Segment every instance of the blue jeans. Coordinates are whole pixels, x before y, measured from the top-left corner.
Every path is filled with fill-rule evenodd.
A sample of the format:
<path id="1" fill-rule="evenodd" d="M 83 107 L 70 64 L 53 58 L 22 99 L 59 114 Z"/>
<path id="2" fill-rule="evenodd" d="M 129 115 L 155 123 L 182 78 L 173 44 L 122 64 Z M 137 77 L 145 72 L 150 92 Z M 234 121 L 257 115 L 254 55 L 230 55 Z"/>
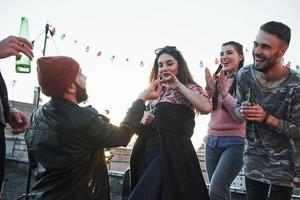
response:
<path id="1" fill-rule="evenodd" d="M 209 194 L 211 200 L 230 200 L 230 186 L 233 181 L 240 171 L 243 165 L 243 157 L 244 143 L 244 139 L 240 137 L 224 136 L 225 137 L 213 136 L 210 135 L 205 138 L 206 147 L 205 150 L 205 155 L 206 165 L 208 176 L 210 181 Z"/>

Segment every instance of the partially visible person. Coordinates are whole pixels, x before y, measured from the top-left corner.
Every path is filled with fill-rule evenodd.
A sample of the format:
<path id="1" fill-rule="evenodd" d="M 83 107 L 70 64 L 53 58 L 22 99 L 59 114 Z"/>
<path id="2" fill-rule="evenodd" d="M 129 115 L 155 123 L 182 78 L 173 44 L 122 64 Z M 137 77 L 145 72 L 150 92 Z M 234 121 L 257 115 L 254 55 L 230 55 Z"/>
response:
<path id="1" fill-rule="evenodd" d="M 150 77 L 150 81 L 160 79 L 163 89 L 158 98 L 150 102 L 148 111 L 146 111 L 140 127 L 137 132 L 139 136 L 133 148 L 130 163 L 132 192 L 129 198 L 131 200 L 172 200 L 176 199 L 193 200 L 205 200 L 209 199 L 206 186 L 195 150 L 190 139 L 193 133 L 195 124 L 194 118 L 196 112 L 206 114 L 211 111 L 211 103 L 203 90 L 193 79 L 190 73 L 186 62 L 179 50 L 173 46 L 166 46 L 166 47 L 155 50 L 156 56 Z"/>
<path id="2" fill-rule="evenodd" d="M 288 60 L 287 64 L 283 65 L 285 67 L 290 69 L 291 67 L 291 62 L 289 61 Z"/>
<path id="3" fill-rule="evenodd" d="M 283 23 L 271 21 L 262 25 L 255 39 L 253 49 L 254 64 L 244 67 L 239 71 L 237 79 L 237 107 L 236 111 L 239 116 L 247 120 L 246 129 L 246 142 L 244 156 L 244 167 L 246 179 L 247 200 L 264 200 L 268 199 L 277 200 L 288 200 L 292 198 L 294 183 L 297 169 L 300 163 L 300 155 L 298 152 L 300 148 L 300 75 L 296 73 L 288 68 L 283 66 L 281 61 L 289 46 L 291 35 L 291 31 L 289 27 Z M 247 100 L 247 91 L 252 91 L 256 103 L 253 104 Z"/>
<path id="4" fill-rule="evenodd" d="M 3 185 L 4 178 L 5 158 L 6 153 L 5 136 L 4 128 L 8 122 L 11 127 L 12 132 L 16 134 L 25 132 L 24 131 L 28 128 L 29 124 L 28 116 L 14 108 L 9 105 L 8 96 L 6 85 L 1 73 L 0 71 L 0 132 L 0 193 L 0 197 L 1 197 Z M 10 36 L 0 41 L 0 59 L 6 58 L 11 56 L 15 56 L 18 61 L 21 57 L 21 53 L 24 53 L 32 59 L 33 57 L 32 46 L 30 42 L 23 38 L 18 37 L 14 36 Z"/>
<path id="5" fill-rule="evenodd" d="M 236 102 L 235 98 L 236 94 L 236 74 L 241 67 L 242 69 L 244 62 L 243 47 L 240 43 L 233 41 L 229 41 L 221 45 L 220 60 L 221 63 L 214 74 L 212 76 L 208 68 L 205 69 L 206 91 L 209 97 L 212 98 L 212 104 L 213 104 L 210 121 L 209 120 L 207 135 L 204 139 L 205 143 L 205 159 L 208 176 L 210 182 L 209 191 L 210 200 L 231 200 L 230 190 L 230 186 L 233 181 L 240 171 L 243 165 L 244 138 L 245 136 L 245 120 L 239 118 L 235 112 Z"/>
<path id="6" fill-rule="evenodd" d="M 145 101 L 158 98 L 162 87 L 157 79 L 152 81 L 149 87 L 142 92 L 127 113 L 125 118 L 119 127 L 112 125 L 106 117 L 100 114 L 92 106 L 81 107 L 77 104 L 86 100 L 88 97 L 86 90 L 86 78 L 83 74 L 79 65 L 73 58 L 62 56 L 55 56 L 53 57 L 42 57 L 37 60 L 37 67 L 38 81 L 42 91 L 45 95 L 51 97 L 51 100 L 38 109 L 33 112 L 30 119 L 31 126 L 25 135 L 25 138 L 28 149 L 30 163 L 34 171 L 36 182 L 32 187 L 31 198 L 35 200 L 73 200 L 94 199 L 111 200 L 109 181 L 104 152 L 104 148 L 122 146 L 126 146 L 129 142 L 137 127 L 143 115 L 145 105 Z"/>
<path id="7" fill-rule="evenodd" d="M 299 74 L 300 74 L 300 66 L 298 65 L 296 65 L 295 71 Z"/>

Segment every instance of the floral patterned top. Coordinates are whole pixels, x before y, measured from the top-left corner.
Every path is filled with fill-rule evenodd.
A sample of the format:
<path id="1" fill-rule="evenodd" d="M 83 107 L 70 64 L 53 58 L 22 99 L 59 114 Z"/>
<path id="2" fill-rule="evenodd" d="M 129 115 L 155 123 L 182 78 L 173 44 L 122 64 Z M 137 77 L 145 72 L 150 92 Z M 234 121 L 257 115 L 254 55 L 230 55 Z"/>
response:
<path id="1" fill-rule="evenodd" d="M 176 90 L 163 88 L 163 89 L 159 97 L 155 100 L 151 102 L 150 103 L 150 110 L 152 110 L 157 103 L 162 102 L 167 102 L 175 104 L 181 104 L 186 105 L 194 109 L 194 107 L 192 104 L 180 91 Z M 186 85 L 184 85 L 188 88 L 193 91 L 197 94 L 206 96 L 208 98 L 205 92 L 201 86 L 199 84 L 195 83 L 190 83 Z"/>

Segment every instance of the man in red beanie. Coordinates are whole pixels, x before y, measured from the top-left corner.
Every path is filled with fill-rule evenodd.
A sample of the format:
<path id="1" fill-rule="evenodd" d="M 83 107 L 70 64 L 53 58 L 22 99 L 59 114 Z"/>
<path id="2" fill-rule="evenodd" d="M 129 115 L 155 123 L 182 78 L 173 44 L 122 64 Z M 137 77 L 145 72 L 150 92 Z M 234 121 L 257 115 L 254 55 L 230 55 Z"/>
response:
<path id="1" fill-rule="evenodd" d="M 12 108 L 9 104 L 7 90 L 5 82 L 2 76 L 1 71 L 0 74 L 0 132 L 0 200 L 3 192 L 3 186 L 5 162 L 6 150 L 4 128 L 8 122 L 13 130 L 12 133 L 22 133 L 28 128 L 29 124 L 28 116 L 14 108 Z M 33 57 L 32 46 L 30 42 L 23 38 L 18 37 L 14 36 L 10 36 L 0 41 L 0 59 L 6 58 L 11 56 L 15 56 L 18 61 L 21 57 L 21 53 L 25 54 L 31 58 Z"/>
<path id="2" fill-rule="evenodd" d="M 161 90 L 161 86 L 159 82 L 155 81 L 146 89 L 142 92 L 129 110 L 125 118 L 119 127 L 110 124 L 108 119 L 99 113 L 91 106 L 85 107 L 81 107 L 77 104 L 86 100 L 88 96 L 85 88 L 86 78 L 81 72 L 79 64 L 73 59 L 69 57 L 59 56 L 54 57 L 42 57 L 37 60 L 37 68 L 38 80 L 43 93 L 51 98 L 50 101 L 32 113 L 30 121 L 31 125 L 30 129 L 26 132 L 25 138 L 28 148 L 30 164 L 35 172 L 36 178 L 36 182 L 32 189 L 32 199 L 39 200 L 84 200 L 93 199 L 110 200 L 110 191 L 107 168 L 103 149 L 113 147 L 122 146 L 126 146 L 139 124 L 144 113 L 145 101 L 157 98 Z"/>

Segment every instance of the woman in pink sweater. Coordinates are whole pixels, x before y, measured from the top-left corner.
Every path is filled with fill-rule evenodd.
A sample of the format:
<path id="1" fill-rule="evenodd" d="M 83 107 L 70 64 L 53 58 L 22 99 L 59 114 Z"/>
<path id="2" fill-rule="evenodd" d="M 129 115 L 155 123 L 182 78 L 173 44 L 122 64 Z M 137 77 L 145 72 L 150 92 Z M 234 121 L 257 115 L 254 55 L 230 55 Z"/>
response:
<path id="1" fill-rule="evenodd" d="M 236 102 L 235 98 L 236 82 L 235 74 L 243 66 L 244 62 L 243 49 L 242 45 L 233 41 L 222 44 L 220 55 L 220 61 L 221 63 L 215 73 L 212 76 L 210 72 L 206 67 L 205 73 L 206 83 L 206 89 L 208 96 L 212 99 L 213 109 L 208 127 L 207 135 L 204 140 L 206 145 L 205 150 L 205 157 L 207 170 L 210 183 L 209 194 L 211 200 L 230 200 L 230 185 L 241 169 L 243 165 L 243 156 L 245 127 L 245 123 L 236 116 L 235 110 Z"/>

